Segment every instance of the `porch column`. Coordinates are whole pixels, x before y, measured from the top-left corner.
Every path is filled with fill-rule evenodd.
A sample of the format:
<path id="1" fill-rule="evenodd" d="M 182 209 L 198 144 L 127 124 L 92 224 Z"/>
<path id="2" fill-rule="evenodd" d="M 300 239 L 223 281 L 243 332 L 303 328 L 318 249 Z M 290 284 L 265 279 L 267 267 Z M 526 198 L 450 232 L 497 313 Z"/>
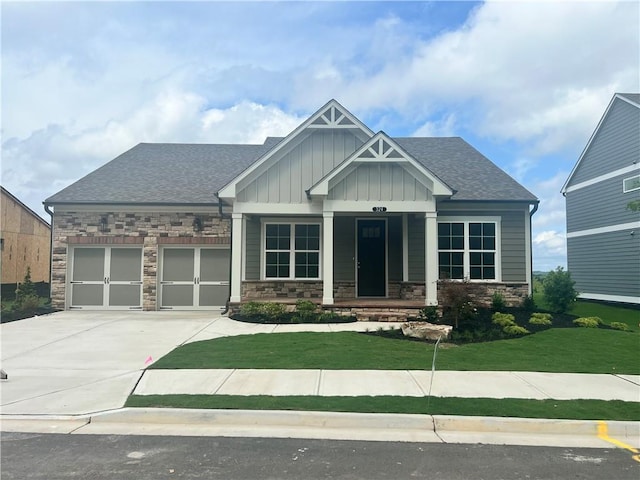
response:
<path id="1" fill-rule="evenodd" d="M 232 213 L 232 234 L 231 257 L 231 274 L 230 297 L 230 303 L 239 303 L 241 299 L 242 259 L 243 255 L 242 250 L 243 246 L 242 242 L 243 234 L 243 215 L 240 213 Z"/>
<path id="2" fill-rule="evenodd" d="M 323 212 L 323 234 L 322 257 L 323 266 L 322 270 L 323 288 L 323 294 L 322 303 L 326 305 L 331 305 L 334 303 L 333 292 L 333 229 L 334 212 Z"/>
<path id="3" fill-rule="evenodd" d="M 425 215 L 425 303 L 428 306 L 434 306 L 438 304 L 437 295 L 438 267 L 437 224 L 437 212 L 427 212 Z"/>

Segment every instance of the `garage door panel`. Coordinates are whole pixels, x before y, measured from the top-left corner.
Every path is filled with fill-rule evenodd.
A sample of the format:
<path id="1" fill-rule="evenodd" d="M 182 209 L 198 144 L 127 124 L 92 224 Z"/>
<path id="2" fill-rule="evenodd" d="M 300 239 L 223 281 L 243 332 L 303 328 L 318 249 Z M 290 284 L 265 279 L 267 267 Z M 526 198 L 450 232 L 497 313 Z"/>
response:
<path id="1" fill-rule="evenodd" d="M 110 275 L 111 281 L 140 281 L 142 266 L 141 264 L 142 260 L 141 249 L 123 248 L 112 248 L 111 251 Z"/>
<path id="2" fill-rule="evenodd" d="M 72 277 L 74 281 L 103 281 L 105 274 L 105 248 L 82 248 L 74 250 L 74 257 Z"/>
<path id="3" fill-rule="evenodd" d="M 162 307 L 189 307 L 193 306 L 194 289 L 194 285 L 164 285 L 162 295 Z"/>
<path id="4" fill-rule="evenodd" d="M 102 306 L 104 301 L 103 295 L 104 289 L 103 284 L 71 284 L 72 302 L 72 306 Z"/>
<path id="5" fill-rule="evenodd" d="M 200 253 L 200 280 L 208 282 L 211 281 L 228 281 L 229 277 L 228 273 L 230 257 L 230 250 L 226 249 L 202 249 Z"/>
<path id="6" fill-rule="evenodd" d="M 222 306 L 226 304 L 228 297 L 229 286 L 225 285 L 200 285 L 199 306 L 203 307 L 210 306 L 210 307 L 217 306 Z"/>
<path id="7" fill-rule="evenodd" d="M 139 305 L 141 296 L 141 285 L 110 285 L 109 296 L 109 306 L 123 306 L 130 307 Z"/>
<path id="8" fill-rule="evenodd" d="M 193 281 L 194 277 L 195 254 L 195 250 L 191 248 L 184 249 L 178 248 L 164 249 L 163 281 L 170 281 L 174 282 L 179 281 Z"/>

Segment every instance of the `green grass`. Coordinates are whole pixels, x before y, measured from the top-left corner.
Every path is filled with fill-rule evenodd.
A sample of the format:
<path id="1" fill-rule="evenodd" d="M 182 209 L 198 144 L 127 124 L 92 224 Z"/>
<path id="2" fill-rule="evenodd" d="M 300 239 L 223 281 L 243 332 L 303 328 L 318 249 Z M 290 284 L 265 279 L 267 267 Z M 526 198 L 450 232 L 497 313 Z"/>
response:
<path id="1" fill-rule="evenodd" d="M 354 332 L 326 333 L 301 332 L 291 333 L 244 335 L 197 342 L 181 346 L 156 362 L 151 369 L 205 368 L 340 369 L 360 369 L 419 370 L 430 369 L 434 345 L 429 343 Z M 537 371 L 543 372 L 610 373 L 640 374 L 640 337 L 637 333 L 598 329 L 556 328 L 519 338 L 441 348 L 438 352 L 436 366 L 440 370 Z"/>
<path id="2" fill-rule="evenodd" d="M 568 313 L 580 317 L 588 317 L 595 316 L 599 317 L 607 324 L 614 322 L 622 322 L 627 324 L 632 331 L 640 331 L 639 325 L 640 321 L 640 309 L 636 309 L 598 302 L 594 302 L 582 300 L 577 300 Z M 545 303 L 543 293 L 535 293 L 534 300 L 537 307 L 542 310 L 547 310 L 549 306 Z"/>
<path id="3" fill-rule="evenodd" d="M 157 407 L 180 408 L 270 410 L 328 411 L 339 412 L 390 413 L 449 415 L 569 419 L 614 420 L 640 421 L 640 403 L 634 402 L 591 400 L 572 400 L 568 401 L 546 400 L 468 398 L 453 398 L 431 397 L 433 398 L 384 396 L 378 397 L 317 397 L 295 396 L 287 397 L 257 396 L 195 395 L 161 395 L 139 396 L 134 395 L 129 397 L 125 406 L 130 407 Z"/>

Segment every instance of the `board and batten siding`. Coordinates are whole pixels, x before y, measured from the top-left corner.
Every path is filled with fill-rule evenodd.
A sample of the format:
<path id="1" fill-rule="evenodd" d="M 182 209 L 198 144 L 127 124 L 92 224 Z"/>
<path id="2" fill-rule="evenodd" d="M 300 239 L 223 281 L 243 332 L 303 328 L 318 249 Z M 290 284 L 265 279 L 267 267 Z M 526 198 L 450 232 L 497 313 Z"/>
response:
<path id="1" fill-rule="evenodd" d="M 419 182 L 408 172 L 403 168 L 397 165 L 389 163 L 375 163 L 369 164 L 365 163 L 360 165 L 332 188 L 329 192 L 328 199 L 333 200 L 366 201 L 426 201 L 431 199 L 431 194 L 427 188 Z"/>
<path id="2" fill-rule="evenodd" d="M 237 193 L 237 202 L 282 203 L 298 204 L 307 202 L 306 191 L 362 145 L 362 141 L 348 130 L 335 130 L 327 129 L 313 132 L 299 144 L 279 158 L 263 173 Z"/>
<path id="3" fill-rule="evenodd" d="M 412 282 L 425 282 L 425 220 L 423 216 L 417 215 L 408 215 L 408 280 Z"/>
<path id="4" fill-rule="evenodd" d="M 568 268 L 576 284 L 575 288 L 579 293 L 624 296 L 640 298 L 640 236 L 637 230 L 633 236 L 630 229 L 613 232 L 571 238 L 567 238 L 568 252 Z"/>
<path id="5" fill-rule="evenodd" d="M 623 194 L 623 179 L 633 176 L 633 174 L 625 174 L 573 191 L 566 192 L 567 232 L 573 232 L 583 230 L 627 223 L 640 220 L 639 212 L 634 212 L 627 208 L 627 204 L 633 200 L 640 200 L 640 189 Z"/>
<path id="6" fill-rule="evenodd" d="M 638 160 L 640 153 L 640 109 L 620 99 L 615 99 L 609 111 L 591 141 L 572 177 L 568 187 L 631 165 Z"/>
<path id="7" fill-rule="evenodd" d="M 510 209 L 495 209 L 491 208 L 481 209 L 465 209 L 464 205 L 447 204 L 438 210 L 438 217 L 460 217 L 460 221 L 467 220 L 473 221 L 473 217 L 501 217 L 501 263 L 502 283 L 512 282 L 517 283 L 526 282 L 527 276 L 527 268 L 525 228 L 525 222 L 528 215 L 528 206 Z"/>
<path id="8" fill-rule="evenodd" d="M 261 227 L 260 218 L 253 216 L 251 216 L 246 218 L 246 230 L 245 237 L 246 241 L 245 258 L 245 276 L 246 280 L 260 280 L 261 276 Z"/>

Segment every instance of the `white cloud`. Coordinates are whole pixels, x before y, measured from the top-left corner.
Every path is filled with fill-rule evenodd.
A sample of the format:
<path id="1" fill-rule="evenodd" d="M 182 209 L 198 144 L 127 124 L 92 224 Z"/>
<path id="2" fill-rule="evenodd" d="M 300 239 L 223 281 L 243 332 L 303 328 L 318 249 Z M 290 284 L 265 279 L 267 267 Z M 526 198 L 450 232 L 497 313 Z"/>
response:
<path id="1" fill-rule="evenodd" d="M 455 136 L 456 126 L 456 118 L 455 114 L 451 113 L 436 121 L 429 121 L 425 123 L 413 133 L 413 136 L 422 137 L 420 136 L 431 137 L 446 137 Z"/>
<path id="2" fill-rule="evenodd" d="M 534 269 L 545 271 L 551 270 L 558 266 L 562 266 L 566 268 L 566 238 L 564 234 L 553 230 L 537 233 L 533 240 L 533 247 Z"/>

